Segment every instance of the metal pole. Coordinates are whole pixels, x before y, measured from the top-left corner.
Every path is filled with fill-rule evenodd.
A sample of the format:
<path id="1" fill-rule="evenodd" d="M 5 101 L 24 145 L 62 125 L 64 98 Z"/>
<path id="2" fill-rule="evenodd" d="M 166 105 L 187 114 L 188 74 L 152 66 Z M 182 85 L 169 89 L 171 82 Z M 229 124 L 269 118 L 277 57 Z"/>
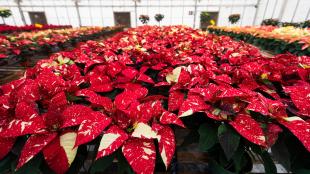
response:
<path id="1" fill-rule="evenodd" d="M 294 10 L 293 16 L 291 20 L 292 23 L 294 19 L 299 5 L 300 4 L 300 0 L 297 0 L 297 3 Z"/>
<path id="2" fill-rule="evenodd" d="M 278 0 L 276 0 L 275 3 L 273 10 L 273 12 L 271 18 L 275 17 L 274 16 L 274 14 L 276 10 L 278 4 Z"/>
<path id="3" fill-rule="evenodd" d="M 194 19 L 193 24 L 193 28 L 195 28 L 196 24 L 197 8 L 197 1 L 199 0 L 195 0 L 195 4 L 194 9 L 195 7 L 194 14 Z"/>
<path id="4" fill-rule="evenodd" d="M 241 16 L 242 14 L 241 19 L 239 25 L 240 26 L 241 26 L 243 25 L 243 21 L 244 17 L 243 19 L 245 12 L 245 8 L 247 7 L 243 6 Z M 244 1 L 246 4 L 246 0 Z"/>
<path id="5" fill-rule="evenodd" d="M 257 20 L 258 13 L 261 0 L 257 0 L 257 4 L 255 6 L 256 9 L 254 18 L 252 26 L 253 25 L 255 25 Z"/>
<path id="6" fill-rule="evenodd" d="M 310 13 L 310 9 L 308 9 L 307 15 L 305 20 L 308 20 L 309 18 Z"/>
<path id="7" fill-rule="evenodd" d="M 78 0 L 74 0 L 74 2 L 77 14 L 79 23 L 80 28 L 81 26 L 81 19 L 78 5 Z"/>
<path id="8" fill-rule="evenodd" d="M 23 24 L 26 25 L 26 23 L 24 15 L 22 11 L 20 3 L 21 3 L 21 0 L 15 0 L 16 3 L 21 17 Z"/>
<path id="9" fill-rule="evenodd" d="M 269 0 L 267 0 L 267 3 L 264 10 L 263 17 L 263 21 L 265 18 L 266 12 L 269 5 Z"/>
<path id="10" fill-rule="evenodd" d="M 287 0 L 284 0 L 282 6 L 281 5 L 281 10 L 279 14 L 279 18 L 281 22 L 282 20 L 285 9 L 287 5 Z"/>
<path id="11" fill-rule="evenodd" d="M 138 20 L 137 17 L 137 0 L 134 0 L 135 16 L 135 22 L 136 28 L 138 26 L 137 21 Z"/>

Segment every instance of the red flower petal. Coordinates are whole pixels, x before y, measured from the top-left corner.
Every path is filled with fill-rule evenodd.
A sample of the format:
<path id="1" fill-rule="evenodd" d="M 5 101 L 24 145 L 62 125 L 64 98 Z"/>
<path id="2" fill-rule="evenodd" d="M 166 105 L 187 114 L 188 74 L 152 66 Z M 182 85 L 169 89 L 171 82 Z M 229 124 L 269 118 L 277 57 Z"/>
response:
<path id="1" fill-rule="evenodd" d="M 12 148 L 14 144 L 16 139 L 14 138 L 0 138 L 0 160 L 1 160 L 9 153 Z"/>
<path id="2" fill-rule="evenodd" d="M 140 114 L 132 117 L 136 117 L 138 119 L 135 121 L 144 122 L 148 122 L 151 118 L 159 116 L 162 113 L 163 109 L 162 103 L 158 100 L 154 101 L 150 101 L 142 104 L 138 106 L 137 105 L 137 109 L 139 113 Z"/>
<path id="3" fill-rule="evenodd" d="M 275 124 L 269 123 L 267 126 L 267 130 L 265 131 L 267 143 L 268 147 L 271 147 L 276 142 L 278 138 L 278 134 L 282 132 L 282 131 L 281 127 Z"/>
<path id="4" fill-rule="evenodd" d="M 166 111 L 164 111 L 161 116 L 160 119 L 160 123 L 165 124 L 174 124 L 179 126 L 185 128 L 185 126 L 181 120 L 176 114 Z"/>
<path id="5" fill-rule="evenodd" d="M 192 96 L 188 96 L 188 97 L 183 103 L 180 108 L 179 113 L 178 112 L 179 117 L 183 117 L 191 115 L 196 112 L 203 111 L 209 107 L 203 100 L 200 96 L 194 95 L 190 95 Z"/>
<path id="6" fill-rule="evenodd" d="M 72 132 L 67 132 L 56 138 L 43 149 L 43 154 L 46 161 L 50 168 L 57 174 L 64 174 L 69 168 L 74 159 L 76 154 L 77 148 L 74 148 L 74 144 L 76 139 L 76 133 Z"/>
<path id="7" fill-rule="evenodd" d="M 132 139 L 127 140 L 123 146 L 122 150 L 125 157 L 135 173 L 140 174 L 150 174 L 154 172 L 156 155 L 155 144 L 154 146 L 153 140 L 151 140 L 134 138 Z"/>
<path id="8" fill-rule="evenodd" d="M 299 110 L 299 113 L 303 115 L 310 116 L 310 85 L 307 83 L 301 83 L 294 86 L 286 87 L 285 88 L 285 92 L 289 93 L 292 100 L 295 105 Z"/>
<path id="9" fill-rule="evenodd" d="M 84 120 L 79 127 L 78 132 L 77 139 L 75 145 L 75 147 L 89 142 L 96 138 L 111 122 L 111 118 L 110 118 L 99 112 L 95 112 L 93 113 L 92 114 L 92 120 Z"/>
<path id="10" fill-rule="evenodd" d="M 21 155 L 20 155 L 18 164 L 16 168 L 18 169 L 21 167 L 30 160 L 37 154 L 54 139 L 57 135 L 57 133 L 50 133 L 46 134 L 38 135 L 35 134 L 30 136 L 28 140 L 26 142 L 21 152 Z"/>
<path id="11" fill-rule="evenodd" d="M 126 77 L 127 79 L 132 80 L 140 73 L 135 69 L 133 68 L 128 68 L 122 71 L 122 75 Z"/>
<path id="12" fill-rule="evenodd" d="M 32 119 L 33 118 L 38 116 L 38 112 L 34 103 L 31 103 L 21 102 L 17 104 L 15 110 L 15 117 L 18 119 L 20 119 L 24 121 L 28 121 Z"/>
<path id="13" fill-rule="evenodd" d="M 242 114 L 238 114 L 233 121 L 230 121 L 229 124 L 235 128 L 237 132 L 245 138 L 249 140 L 249 141 L 262 146 L 266 147 L 266 139 L 262 129 L 260 126 L 260 124 L 248 115 Z"/>
<path id="14" fill-rule="evenodd" d="M 280 123 L 289 129 L 302 143 L 306 149 L 310 152 L 310 123 L 305 121 L 298 117 L 285 117 L 287 118 L 279 119 L 278 118 L 279 123 Z"/>
<path id="15" fill-rule="evenodd" d="M 154 84 L 154 82 L 151 77 L 148 76 L 144 74 L 140 74 L 137 79 L 138 81 L 142 81 L 147 83 Z"/>
<path id="16" fill-rule="evenodd" d="M 109 92 L 113 90 L 112 82 L 111 81 L 109 77 L 101 74 L 90 74 L 92 75 L 87 75 L 89 76 L 89 80 L 91 85 L 89 88 L 89 90 L 92 90 L 96 92 Z"/>
<path id="17" fill-rule="evenodd" d="M 110 98 L 101 96 L 94 92 L 86 89 L 83 89 L 76 92 L 76 95 L 80 96 L 84 96 L 88 98 L 85 98 L 94 105 L 103 107 L 106 111 L 111 112 L 113 108 L 113 104 L 111 99 Z"/>
<path id="18" fill-rule="evenodd" d="M 189 94 L 192 95 L 194 94 L 203 96 L 204 100 L 206 101 L 210 101 L 214 100 L 215 95 L 219 92 L 219 87 L 214 84 L 210 84 L 206 87 L 208 88 L 192 88 L 189 90 Z"/>
<path id="19" fill-rule="evenodd" d="M 266 98 L 260 94 L 258 94 L 258 96 L 253 97 L 249 99 L 249 105 L 245 108 L 248 110 L 249 110 L 253 111 L 258 112 L 264 115 L 269 115 L 268 104 L 267 98 Z"/>
<path id="20" fill-rule="evenodd" d="M 64 90 L 66 85 L 65 81 L 60 77 L 62 76 L 57 76 L 49 69 L 44 69 L 37 77 L 36 79 L 41 88 L 48 94 L 51 95 L 53 95 L 60 92 Z"/>
<path id="21" fill-rule="evenodd" d="M 173 111 L 178 110 L 181 106 L 184 100 L 184 98 L 185 94 L 179 91 L 173 91 L 169 93 L 168 104 L 168 109 L 169 111 Z"/>
<path id="22" fill-rule="evenodd" d="M 244 97 L 249 95 L 245 93 L 240 90 L 237 89 L 232 87 L 222 87 L 221 90 L 222 92 L 216 97 L 219 98 L 223 98 L 238 97 Z"/>
<path id="23" fill-rule="evenodd" d="M 183 69 L 182 68 L 179 76 L 177 80 L 177 84 L 178 83 L 182 85 L 184 85 L 190 82 L 191 78 L 190 74 L 185 70 Z"/>
<path id="24" fill-rule="evenodd" d="M 114 63 L 110 63 L 107 68 L 107 73 L 109 76 L 114 78 L 116 75 L 122 71 L 122 68 L 121 63 L 117 62 L 112 62 Z"/>
<path id="25" fill-rule="evenodd" d="M 75 126 L 80 124 L 85 120 L 91 119 L 92 117 L 91 113 L 94 112 L 92 109 L 86 106 L 82 105 L 72 105 L 64 110 L 63 115 L 63 122 L 61 127 L 63 128 L 68 127 Z"/>
<path id="26" fill-rule="evenodd" d="M 158 131 L 158 135 L 159 151 L 161 155 L 163 161 L 167 169 L 170 164 L 170 163 L 175 151 L 175 148 L 176 144 L 174 134 L 172 129 L 168 126 L 164 126 L 161 130 Z"/>
<path id="27" fill-rule="evenodd" d="M 127 90 L 120 94 L 115 97 L 114 103 L 117 109 L 122 110 L 124 110 L 128 108 L 130 104 L 134 102 L 135 101 L 137 101 L 138 97 L 134 92 Z"/>
<path id="28" fill-rule="evenodd" d="M 125 141 L 128 139 L 128 136 L 126 132 L 116 126 L 111 126 L 103 135 L 98 149 L 98 153 L 96 159 L 109 155 L 118 149 L 123 143 Z"/>
<path id="29" fill-rule="evenodd" d="M 42 118 L 39 116 L 36 117 L 28 121 L 24 121 L 16 119 L 9 122 L 4 126 L 1 128 L 0 129 L 0 136 L 5 137 L 15 137 L 24 135 L 29 134 L 35 133 L 35 132 L 45 128 L 44 122 Z"/>

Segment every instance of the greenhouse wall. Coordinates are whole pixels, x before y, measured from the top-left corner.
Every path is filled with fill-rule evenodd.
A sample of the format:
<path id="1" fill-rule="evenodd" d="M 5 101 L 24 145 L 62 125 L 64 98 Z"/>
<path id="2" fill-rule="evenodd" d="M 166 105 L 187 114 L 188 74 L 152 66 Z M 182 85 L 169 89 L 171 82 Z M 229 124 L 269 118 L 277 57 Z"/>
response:
<path id="1" fill-rule="evenodd" d="M 110 1 L 104 0 L 78 0 L 76 4 L 74 0 L 0 0 L 0 6 L 10 8 L 13 14 L 11 17 L 4 19 L 5 24 L 16 25 L 31 24 L 29 12 L 44 12 L 47 20 L 48 24 L 54 24 L 78 26 L 88 26 L 92 25 L 103 26 L 108 26 L 115 25 L 114 12 L 129 12 L 130 16 L 130 21 L 131 27 L 143 24 L 135 17 L 144 14 L 150 15 L 150 25 L 158 24 L 153 17 L 158 13 L 166 15 L 161 24 L 168 25 L 181 24 L 191 26 L 196 28 L 200 28 L 200 13 L 204 11 L 211 12 L 217 12 L 218 16 L 217 25 L 222 26 L 230 25 L 228 19 L 229 14 L 239 13 L 242 19 L 234 25 L 240 26 L 253 25 L 259 25 L 263 19 L 272 18 L 277 18 L 284 22 L 299 22 L 310 19 L 310 0 L 136 0 L 136 6 L 134 0 L 114 0 Z M 79 18 L 78 11 L 80 15 L 80 21 Z"/>

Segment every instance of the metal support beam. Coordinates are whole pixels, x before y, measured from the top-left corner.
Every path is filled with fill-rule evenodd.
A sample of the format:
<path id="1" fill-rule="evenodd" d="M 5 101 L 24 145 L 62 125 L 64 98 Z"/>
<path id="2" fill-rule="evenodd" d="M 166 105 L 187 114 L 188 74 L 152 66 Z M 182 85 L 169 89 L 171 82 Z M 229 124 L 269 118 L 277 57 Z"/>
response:
<path id="1" fill-rule="evenodd" d="M 223 5 L 217 4 L 211 4 L 204 5 L 202 4 L 198 6 L 200 7 L 238 7 L 252 7 L 257 5 L 253 3 L 249 4 L 235 3 L 231 3 L 229 4 L 221 4 Z M 92 4 L 88 5 L 79 5 L 79 7 L 132 7 L 132 8 L 136 6 L 134 5 L 103 5 L 105 4 L 99 5 L 101 4 L 95 5 Z M 34 4 L 32 5 L 24 5 L 21 7 L 75 7 L 75 5 L 61 5 L 57 4 L 53 5 L 38 5 Z M 139 7 L 183 7 L 183 6 L 179 4 L 167 5 L 154 5 L 150 4 L 152 5 L 139 5 Z M 184 7 L 195 7 L 195 5 L 184 5 Z M 18 7 L 15 5 L 8 5 L 5 7 Z"/>
<path id="2" fill-rule="evenodd" d="M 194 10 L 194 14 L 193 27 L 195 30 L 196 23 L 197 9 L 197 1 L 199 0 L 195 0 Z"/>
<path id="3" fill-rule="evenodd" d="M 24 15 L 22 11 L 21 6 L 20 4 L 22 0 L 15 0 L 16 3 L 20 14 L 22 20 L 24 25 L 26 25 L 26 21 Z"/>
<path id="4" fill-rule="evenodd" d="M 294 10 L 293 17 L 292 16 L 291 21 L 292 23 L 294 19 L 298 8 L 300 3 L 300 0 L 297 0 L 297 3 Z"/>
<path id="5" fill-rule="evenodd" d="M 261 0 L 257 0 L 257 4 L 255 6 L 256 9 L 253 22 L 252 25 L 255 25 L 257 21 L 258 13 L 260 8 L 259 7 L 261 3 Z"/>
<path id="6" fill-rule="evenodd" d="M 282 3 L 281 9 L 279 14 L 279 18 L 281 22 L 285 11 L 285 9 L 287 5 L 287 0 L 283 0 L 283 5 Z"/>
<path id="7" fill-rule="evenodd" d="M 137 22 L 138 24 L 137 19 L 138 21 L 137 12 L 137 1 L 139 0 L 133 0 L 134 2 L 135 16 L 135 27 L 139 26 L 138 25 Z"/>
<path id="8" fill-rule="evenodd" d="M 79 1 L 80 0 L 74 0 L 74 5 L 76 9 L 77 16 L 78 16 L 79 25 L 81 28 L 81 18 L 79 10 L 79 3 L 78 5 Z"/>

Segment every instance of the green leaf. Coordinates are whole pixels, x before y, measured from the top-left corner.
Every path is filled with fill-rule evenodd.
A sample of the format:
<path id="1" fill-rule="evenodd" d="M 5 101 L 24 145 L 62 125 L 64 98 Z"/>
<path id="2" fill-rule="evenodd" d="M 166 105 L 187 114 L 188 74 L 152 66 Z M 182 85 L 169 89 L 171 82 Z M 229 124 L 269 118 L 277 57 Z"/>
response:
<path id="1" fill-rule="evenodd" d="M 237 149 L 239 145 L 240 140 L 240 136 L 230 127 L 227 125 L 223 124 L 219 126 L 218 131 L 218 139 L 221 146 L 224 151 L 225 155 L 228 161 L 229 160 L 230 160 L 234 154 Z"/>
<path id="2" fill-rule="evenodd" d="M 115 157 L 115 153 L 112 154 L 108 156 L 106 156 L 95 161 L 92 166 L 90 172 L 92 174 L 94 174 L 98 172 L 103 172 L 112 164 Z"/>
<path id="3" fill-rule="evenodd" d="M 19 169 L 16 171 L 15 171 L 17 163 L 17 159 L 13 164 L 12 162 L 12 173 L 17 174 L 39 174 L 41 173 L 39 169 L 40 164 L 41 165 L 43 158 L 43 157 L 41 154 L 36 156 L 23 166 Z"/>
<path id="4" fill-rule="evenodd" d="M 231 172 L 226 170 L 215 161 L 214 160 L 210 160 L 209 165 L 211 172 L 211 173 L 218 174 L 234 174 Z"/>
<path id="5" fill-rule="evenodd" d="M 198 131 L 200 136 L 199 139 L 199 148 L 203 151 L 207 151 L 211 148 L 218 142 L 217 137 L 217 128 L 210 124 L 206 123 L 205 123 L 200 126 Z"/>
<path id="6" fill-rule="evenodd" d="M 299 170 L 295 170 L 294 173 L 297 174 L 309 174 L 310 172 L 310 170 L 308 169 L 297 169 Z"/>
<path id="7" fill-rule="evenodd" d="M 284 168 L 288 171 L 292 170 L 291 169 L 290 154 L 284 141 L 284 139 L 280 139 L 280 136 L 278 140 L 271 148 L 271 149 L 273 156 L 279 163 L 283 165 Z"/>
<path id="8" fill-rule="evenodd" d="M 17 158 L 11 153 L 9 154 L 5 157 L 5 158 L 0 161 L 0 174 L 8 173 L 8 170 L 10 170 L 11 164 L 13 160 L 14 162 L 14 158 Z"/>
<path id="9" fill-rule="evenodd" d="M 134 173 L 129 164 L 123 155 L 120 149 L 119 151 L 117 151 L 118 167 L 118 172 L 116 173 L 121 174 L 125 174 L 123 173 L 130 174 L 134 174 Z"/>
<path id="10" fill-rule="evenodd" d="M 263 151 L 261 155 L 261 157 L 262 157 L 265 170 L 265 173 L 268 174 L 277 174 L 277 170 L 273 160 L 272 159 L 270 155 L 267 151 Z"/>
<path id="11" fill-rule="evenodd" d="M 183 141 L 181 147 L 187 146 L 194 143 L 199 142 L 199 132 L 198 134 L 197 130 L 190 130 L 190 131 L 186 136 Z"/>

